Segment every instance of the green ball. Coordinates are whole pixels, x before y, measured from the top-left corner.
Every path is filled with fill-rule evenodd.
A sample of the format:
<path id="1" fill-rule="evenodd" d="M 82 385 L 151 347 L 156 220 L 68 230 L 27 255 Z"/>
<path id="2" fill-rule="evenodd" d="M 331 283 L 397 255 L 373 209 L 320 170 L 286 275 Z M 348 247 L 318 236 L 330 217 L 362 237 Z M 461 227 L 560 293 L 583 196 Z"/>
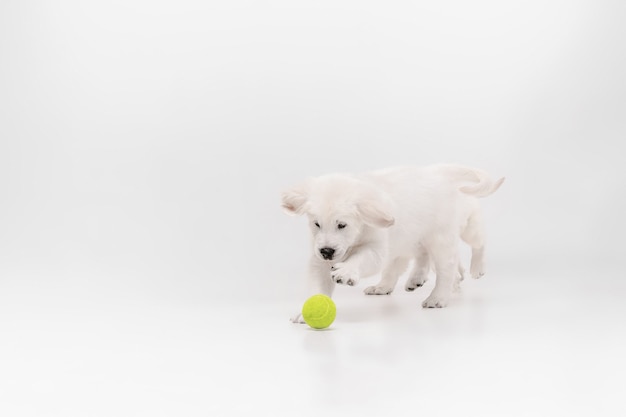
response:
<path id="1" fill-rule="evenodd" d="M 336 306 L 330 297 L 322 294 L 317 294 L 306 300 L 302 309 L 302 317 L 309 326 L 316 329 L 323 329 L 329 327 L 333 322 L 336 316 Z"/>

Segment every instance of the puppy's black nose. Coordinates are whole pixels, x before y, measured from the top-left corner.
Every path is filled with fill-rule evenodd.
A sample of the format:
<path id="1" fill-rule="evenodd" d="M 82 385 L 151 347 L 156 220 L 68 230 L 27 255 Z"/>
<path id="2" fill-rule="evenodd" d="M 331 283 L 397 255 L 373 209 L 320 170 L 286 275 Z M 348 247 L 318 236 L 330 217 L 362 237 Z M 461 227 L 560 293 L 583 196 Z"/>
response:
<path id="1" fill-rule="evenodd" d="M 323 258 L 327 260 L 332 260 L 335 250 L 329 247 L 325 247 L 320 249 L 320 252 Z"/>

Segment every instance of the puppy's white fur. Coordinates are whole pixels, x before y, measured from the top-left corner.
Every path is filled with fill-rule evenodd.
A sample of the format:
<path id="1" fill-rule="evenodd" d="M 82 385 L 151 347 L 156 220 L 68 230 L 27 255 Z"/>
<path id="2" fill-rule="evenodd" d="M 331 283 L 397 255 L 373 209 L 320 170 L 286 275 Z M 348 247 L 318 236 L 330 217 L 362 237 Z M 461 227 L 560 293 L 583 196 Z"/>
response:
<path id="1" fill-rule="evenodd" d="M 484 234 L 481 213 L 477 198 L 487 196 L 497 190 L 504 180 L 492 181 L 484 171 L 457 165 L 435 165 L 424 167 L 397 167 L 359 175 L 333 174 L 310 179 L 286 191 L 282 197 L 282 206 L 290 214 L 306 214 L 309 219 L 313 251 L 310 261 L 308 278 L 310 294 L 321 293 L 331 296 L 336 283 L 356 286 L 360 278 L 382 272 L 380 283 L 365 289 L 365 294 L 388 294 L 392 292 L 400 275 L 405 271 L 410 260 L 415 259 L 415 266 L 404 289 L 411 291 L 425 283 L 431 264 L 436 274 L 436 282 L 432 294 L 422 302 L 424 307 L 445 307 L 449 301 L 457 272 L 462 273 L 459 263 L 457 242 L 459 236 L 472 247 L 470 274 L 476 279 L 484 274 Z M 298 314 L 292 320 L 301 321 Z"/>

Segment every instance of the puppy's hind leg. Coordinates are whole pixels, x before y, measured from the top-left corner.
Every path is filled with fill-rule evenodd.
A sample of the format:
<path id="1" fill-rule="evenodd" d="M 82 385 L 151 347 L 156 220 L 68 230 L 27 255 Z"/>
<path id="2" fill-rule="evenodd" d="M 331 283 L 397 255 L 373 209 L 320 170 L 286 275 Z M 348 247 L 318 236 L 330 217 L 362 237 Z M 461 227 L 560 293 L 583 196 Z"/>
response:
<path id="1" fill-rule="evenodd" d="M 454 280 L 458 271 L 458 251 L 456 245 L 458 237 L 450 235 L 451 236 L 441 236 L 433 240 L 429 246 L 429 253 L 431 253 L 435 265 L 436 277 L 436 281 L 435 286 L 429 297 L 421 305 L 427 308 L 439 308 L 446 307 L 452 294 Z"/>
<path id="2" fill-rule="evenodd" d="M 484 255 L 485 247 L 485 236 L 482 215 L 479 207 L 476 207 L 469 217 L 466 226 L 462 232 L 461 237 L 472 249 L 472 254 L 470 268 L 470 275 L 476 279 L 482 277 L 485 273 Z"/>
<path id="3" fill-rule="evenodd" d="M 380 281 L 377 285 L 368 287 L 364 290 L 365 294 L 370 295 L 389 295 L 394 289 L 400 276 L 406 269 L 410 260 L 405 257 L 397 257 L 393 259 L 383 268 L 382 277 Z"/>
<path id="4" fill-rule="evenodd" d="M 459 262 L 458 267 L 458 271 L 455 279 L 453 288 L 454 292 L 460 292 L 461 288 L 460 286 L 462 281 L 464 280 L 465 270 L 460 261 Z"/>
<path id="5" fill-rule="evenodd" d="M 427 251 L 424 246 L 420 245 L 417 254 L 415 258 L 415 264 L 413 269 L 407 281 L 405 286 L 405 290 L 410 292 L 415 290 L 415 289 L 424 285 L 428 279 L 428 274 L 430 270 L 430 259 Z"/>

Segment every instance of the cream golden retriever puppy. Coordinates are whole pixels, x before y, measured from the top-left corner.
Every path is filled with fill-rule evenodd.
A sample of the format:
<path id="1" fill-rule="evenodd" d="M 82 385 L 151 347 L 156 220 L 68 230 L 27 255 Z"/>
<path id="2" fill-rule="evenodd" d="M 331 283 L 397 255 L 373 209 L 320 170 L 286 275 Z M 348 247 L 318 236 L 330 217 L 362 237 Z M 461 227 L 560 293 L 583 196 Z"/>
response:
<path id="1" fill-rule="evenodd" d="M 458 236 L 472 247 L 470 271 L 471 277 L 478 278 L 484 274 L 484 253 L 485 249 L 483 223 L 478 198 L 488 196 L 499 188 L 505 178 L 494 181 L 482 170 L 456 165 L 435 165 L 424 167 L 398 167 L 358 175 L 344 174 L 331 174 L 307 180 L 283 193 L 282 206 L 287 213 L 296 215 L 307 214 L 312 237 L 312 251 L 308 275 L 310 294 L 321 293 L 331 296 L 336 284 L 356 286 L 361 278 L 382 272 L 380 282 L 365 289 L 366 294 L 390 294 L 411 260 L 415 260 L 415 266 L 405 286 L 406 291 L 412 291 L 424 284 L 431 266 L 435 270 L 436 280 L 433 291 L 422 303 L 423 307 L 445 307 L 448 303 L 459 271 Z M 299 314 L 291 319 L 295 322 L 302 322 Z"/>

